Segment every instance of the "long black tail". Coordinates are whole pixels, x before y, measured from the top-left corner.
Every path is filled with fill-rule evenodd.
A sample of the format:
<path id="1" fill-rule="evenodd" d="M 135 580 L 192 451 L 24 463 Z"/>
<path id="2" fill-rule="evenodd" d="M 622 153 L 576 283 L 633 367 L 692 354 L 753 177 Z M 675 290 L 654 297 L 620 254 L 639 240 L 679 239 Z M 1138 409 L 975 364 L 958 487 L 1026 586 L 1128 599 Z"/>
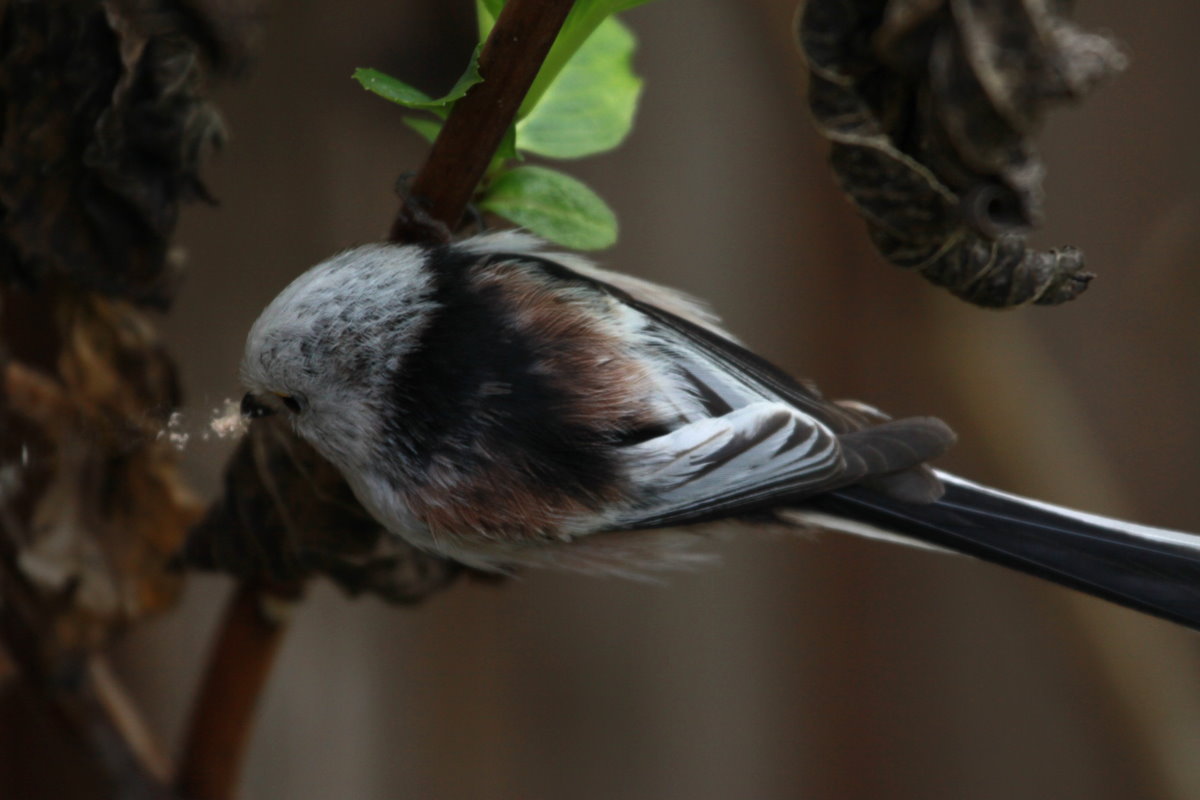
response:
<path id="1" fill-rule="evenodd" d="M 839 490 L 810 501 L 809 508 L 818 513 L 811 521 L 859 533 L 911 540 L 973 556 L 1022 571 L 1157 616 L 1200 630 L 1200 536 L 1133 524 L 1063 508 L 993 490 L 941 472 L 946 494 L 936 503 L 921 505 L 896 500 L 857 486 Z M 849 526 L 837 525 L 838 518 L 853 521 Z"/>

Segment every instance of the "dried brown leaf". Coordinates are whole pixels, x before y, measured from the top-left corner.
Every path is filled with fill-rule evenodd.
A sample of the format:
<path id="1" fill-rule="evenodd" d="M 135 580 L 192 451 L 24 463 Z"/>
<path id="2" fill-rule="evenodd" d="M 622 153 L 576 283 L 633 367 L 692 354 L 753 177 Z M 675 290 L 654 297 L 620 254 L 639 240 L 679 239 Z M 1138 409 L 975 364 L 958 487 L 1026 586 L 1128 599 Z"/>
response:
<path id="1" fill-rule="evenodd" d="M 66 652 L 98 646 L 131 621 L 171 605 L 180 581 L 166 566 L 200 512 L 197 502 L 180 482 L 175 469 L 175 451 L 158 436 L 177 398 L 173 370 L 144 319 L 126 304 L 97 297 L 62 295 L 55 321 L 60 350 L 54 375 L 11 360 L 4 365 L 0 417 L 6 434 L 3 455 L 22 477 L 2 534 L 15 546 L 14 562 L 30 586 L 52 608 L 56 647 Z"/>
<path id="2" fill-rule="evenodd" d="M 809 0 L 800 19 L 799 38 L 811 69 L 809 102 L 820 130 L 833 141 L 832 163 L 843 187 L 868 223 L 870 237 L 882 254 L 897 265 L 912 268 L 970 302 L 999 308 L 1027 303 L 1055 304 L 1075 297 L 1089 282 L 1080 252 L 1070 248 L 1042 253 L 1025 248 L 1023 233 L 1041 219 L 1043 167 L 1031 140 L 1048 108 L 1055 102 L 1077 99 L 1125 63 L 1118 49 L 1105 37 L 1081 31 L 1062 16 L 1058 3 L 1030 0 Z"/>
<path id="3" fill-rule="evenodd" d="M 53 3 L 9 3 L 0 8 L 0 94 L 4 99 L 6 117 L 0 155 L 0 279 L 38 286 L 63 278 L 81 287 L 159 307 L 168 304 L 178 278 L 167 257 L 167 242 L 183 202 L 208 196 L 196 174 L 203 155 L 220 143 L 223 135 L 219 117 L 205 98 L 196 43 L 161 27 L 162 10 L 78 1 Z"/>

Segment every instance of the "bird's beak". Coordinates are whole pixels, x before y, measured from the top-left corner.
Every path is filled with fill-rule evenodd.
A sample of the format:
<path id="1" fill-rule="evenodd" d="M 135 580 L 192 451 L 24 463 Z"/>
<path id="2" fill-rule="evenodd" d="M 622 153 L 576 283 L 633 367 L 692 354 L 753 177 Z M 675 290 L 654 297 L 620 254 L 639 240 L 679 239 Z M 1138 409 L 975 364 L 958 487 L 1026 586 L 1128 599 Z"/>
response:
<path id="1" fill-rule="evenodd" d="M 242 399 L 240 406 L 241 414 L 245 417 L 252 419 L 260 418 L 275 413 L 276 409 L 262 402 L 257 396 L 252 393 L 246 393 Z"/>

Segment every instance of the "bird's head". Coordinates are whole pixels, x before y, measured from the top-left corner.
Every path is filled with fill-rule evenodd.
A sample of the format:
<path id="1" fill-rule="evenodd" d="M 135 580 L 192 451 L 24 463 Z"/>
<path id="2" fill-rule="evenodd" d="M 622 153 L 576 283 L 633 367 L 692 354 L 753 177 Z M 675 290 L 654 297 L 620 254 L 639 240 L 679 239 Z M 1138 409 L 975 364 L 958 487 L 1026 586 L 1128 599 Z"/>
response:
<path id="1" fill-rule="evenodd" d="M 296 431 L 336 464 L 361 464 L 378 437 L 387 396 L 406 357 L 415 347 L 436 306 L 432 298 L 434 283 L 428 267 L 429 250 L 415 245 L 370 244 L 343 252 L 301 274 L 264 309 L 248 334 L 240 372 L 247 393 L 242 402 L 242 412 L 252 417 L 283 411 L 292 418 Z"/>

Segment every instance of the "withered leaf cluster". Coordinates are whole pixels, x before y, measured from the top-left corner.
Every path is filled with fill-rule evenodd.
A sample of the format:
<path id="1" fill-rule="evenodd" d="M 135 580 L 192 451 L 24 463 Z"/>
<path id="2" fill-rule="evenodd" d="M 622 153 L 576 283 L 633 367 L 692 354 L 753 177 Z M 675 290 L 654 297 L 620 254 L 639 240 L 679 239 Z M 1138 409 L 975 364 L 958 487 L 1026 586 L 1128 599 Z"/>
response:
<path id="1" fill-rule="evenodd" d="M 173 449 L 159 435 L 179 399 L 175 369 L 141 307 L 166 307 L 176 280 L 167 247 L 182 203 L 206 196 L 197 174 L 203 156 L 221 141 L 220 119 L 204 97 L 204 77 L 215 59 L 215 34 L 200 32 L 202 15 L 182 13 L 168 2 L 49 0 L 0 4 L 0 386 L 0 624 L 11 655 L 30 671 L 52 670 L 103 644 L 127 623 L 172 604 L 178 579 L 166 567 L 200 510 L 178 476 Z"/>
<path id="2" fill-rule="evenodd" d="M 59 294 L 52 303 L 10 287 L 1 287 L 5 353 L 0 360 L 0 596 L 7 602 L 0 615 L 16 614 L 21 603 L 25 618 L 3 620 L 40 631 L 39 652 L 22 654 L 49 665 L 104 645 L 112 634 L 130 622 L 173 604 L 179 578 L 166 569 L 186 530 L 197 519 L 199 506 L 178 477 L 174 452 L 157 435 L 178 398 L 173 366 L 143 318 L 123 302 L 86 294 Z M 50 333 L 59 339 L 53 366 L 23 357 L 29 337 Z"/>
<path id="3" fill-rule="evenodd" d="M 1043 167 L 1031 140 L 1047 110 L 1055 104 L 1081 98 L 1099 81 L 1124 67 L 1124 57 L 1107 37 L 1082 31 L 1062 15 L 1068 11 L 1065 0 L 808 0 L 799 18 L 798 36 L 810 68 L 809 102 L 819 129 L 832 141 L 831 160 L 841 184 L 867 222 L 870 238 L 888 261 L 914 270 L 970 302 L 989 307 L 1060 303 L 1078 296 L 1092 276 L 1083 271 L 1083 255 L 1073 248 L 1039 252 L 1026 247 L 1025 232 L 1041 220 Z"/>
<path id="4" fill-rule="evenodd" d="M 202 157 L 222 141 L 220 117 L 204 97 L 204 68 L 198 43 L 179 27 L 179 17 L 153 5 L 58 0 L 50 3 L 6 3 L 0 23 L 0 96 L 5 97 L 5 121 L 0 160 L 0 278 L 38 289 L 54 281 L 160 308 L 168 305 L 175 281 L 175 270 L 166 258 L 168 239 L 175 227 L 181 203 L 208 196 L 197 175 Z"/>

